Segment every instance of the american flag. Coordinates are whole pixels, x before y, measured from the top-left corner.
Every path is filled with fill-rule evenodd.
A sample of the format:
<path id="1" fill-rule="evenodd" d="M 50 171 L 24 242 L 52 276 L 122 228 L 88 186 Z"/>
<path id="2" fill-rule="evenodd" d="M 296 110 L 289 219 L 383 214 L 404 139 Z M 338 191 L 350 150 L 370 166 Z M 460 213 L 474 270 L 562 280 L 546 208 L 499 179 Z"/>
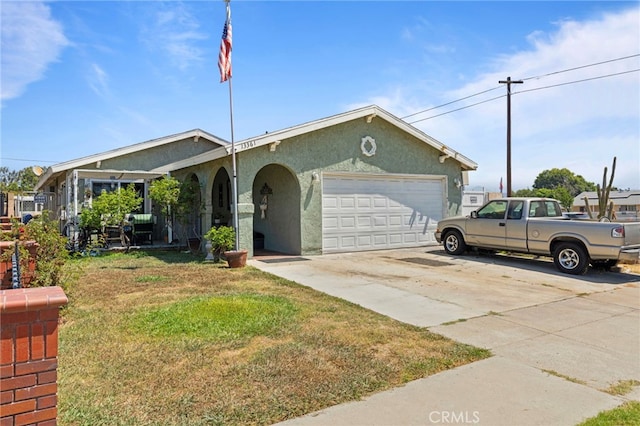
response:
<path id="1" fill-rule="evenodd" d="M 226 6 L 226 20 L 223 29 L 218 62 L 218 66 L 220 70 L 221 78 L 220 83 L 224 82 L 232 76 L 231 58 L 232 44 L 232 31 L 230 7 L 228 0 Z"/>

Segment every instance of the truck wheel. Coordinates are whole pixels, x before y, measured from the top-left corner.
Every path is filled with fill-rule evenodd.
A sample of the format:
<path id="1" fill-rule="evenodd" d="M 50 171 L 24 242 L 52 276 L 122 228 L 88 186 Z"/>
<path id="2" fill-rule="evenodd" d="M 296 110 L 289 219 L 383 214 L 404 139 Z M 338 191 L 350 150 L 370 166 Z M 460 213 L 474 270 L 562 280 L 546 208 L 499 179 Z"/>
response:
<path id="1" fill-rule="evenodd" d="M 446 252 L 451 255 L 459 255 L 463 253 L 467 247 L 462 236 L 460 232 L 456 230 L 452 230 L 447 232 L 444 238 L 444 248 Z"/>
<path id="2" fill-rule="evenodd" d="M 579 245 L 574 243 L 566 242 L 564 243 L 560 243 L 556 248 L 553 255 L 554 263 L 561 272 L 576 275 L 581 275 L 585 273 L 589 264 L 588 256 L 584 249 Z"/>

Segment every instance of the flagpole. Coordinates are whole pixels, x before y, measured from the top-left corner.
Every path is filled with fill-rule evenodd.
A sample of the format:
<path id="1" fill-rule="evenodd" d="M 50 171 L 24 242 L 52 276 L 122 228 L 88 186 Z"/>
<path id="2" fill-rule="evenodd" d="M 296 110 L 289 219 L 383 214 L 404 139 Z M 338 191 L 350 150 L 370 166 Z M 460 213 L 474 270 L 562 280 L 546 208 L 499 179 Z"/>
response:
<path id="1" fill-rule="evenodd" d="M 231 62 L 232 40 L 232 31 L 230 5 L 230 0 L 225 0 L 226 6 L 226 18 L 222 36 L 218 64 L 221 74 L 221 83 L 228 80 L 229 94 L 230 117 L 231 139 L 232 167 L 233 178 L 232 183 L 233 210 L 232 211 L 234 232 L 236 236 L 234 249 L 238 252 L 240 239 L 239 230 L 238 199 L 236 157 L 233 114 L 233 98 L 232 83 Z"/>
<path id="2" fill-rule="evenodd" d="M 234 134 L 233 108 L 232 83 L 232 77 L 229 77 L 228 81 L 230 103 L 230 116 L 231 138 L 232 162 L 232 169 L 233 179 L 232 186 L 233 208 L 233 224 L 236 235 L 235 242 L 235 250 L 239 250 L 239 229 L 238 206 L 237 180 L 236 157 Z"/>

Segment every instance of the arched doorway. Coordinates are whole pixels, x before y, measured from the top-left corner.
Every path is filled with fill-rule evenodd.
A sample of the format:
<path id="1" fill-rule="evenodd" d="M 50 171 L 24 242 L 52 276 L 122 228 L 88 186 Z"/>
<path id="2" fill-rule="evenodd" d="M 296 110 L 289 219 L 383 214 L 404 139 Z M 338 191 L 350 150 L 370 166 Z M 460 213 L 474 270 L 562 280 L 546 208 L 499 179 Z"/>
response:
<path id="1" fill-rule="evenodd" d="M 264 167 L 257 173 L 253 183 L 252 197 L 255 208 L 253 225 L 254 235 L 254 251 L 265 250 L 288 254 L 301 254 L 300 205 L 300 187 L 296 176 L 286 168 L 280 165 L 272 164 Z"/>
<path id="2" fill-rule="evenodd" d="M 231 210 L 232 194 L 231 182 L 226 169 L 220 168 L 216 174 L 213 183 L 211 195 L 212 211 L 211 223 L 215 226 L 220 225 L 227 225 L 232 226 L 232 214 Z"/>

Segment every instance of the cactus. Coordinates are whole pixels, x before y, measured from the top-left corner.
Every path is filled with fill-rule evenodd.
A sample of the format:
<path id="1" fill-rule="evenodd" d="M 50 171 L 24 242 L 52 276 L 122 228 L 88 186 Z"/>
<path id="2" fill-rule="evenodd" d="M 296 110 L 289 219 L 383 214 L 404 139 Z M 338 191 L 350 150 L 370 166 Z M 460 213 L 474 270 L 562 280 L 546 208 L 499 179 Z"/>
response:
<path id="1" fill-rule="evenodd" d="M 616 165 L 616 158 L 614 156 L 611 174 L 608 185 L 607 184 L 607 167 L 604 168 L 602 187 L 598 184 L 597 186 L 598 204 L 598 214 L 597 219 L 607 218 L 609 221 L 614 217 L 614 208 L 613 203 L 609 199 L 614 177 Z M 588 208 L 588 204 L 585 199 Z"/>
<path id="2" fill-rule="evenodd" d="M 593 214 L 587 196 L 584 196 L 583 199 L 584 203 L 585 201 L 586 211 L 589 217 L 589 219 L 593 219 Z"/>

